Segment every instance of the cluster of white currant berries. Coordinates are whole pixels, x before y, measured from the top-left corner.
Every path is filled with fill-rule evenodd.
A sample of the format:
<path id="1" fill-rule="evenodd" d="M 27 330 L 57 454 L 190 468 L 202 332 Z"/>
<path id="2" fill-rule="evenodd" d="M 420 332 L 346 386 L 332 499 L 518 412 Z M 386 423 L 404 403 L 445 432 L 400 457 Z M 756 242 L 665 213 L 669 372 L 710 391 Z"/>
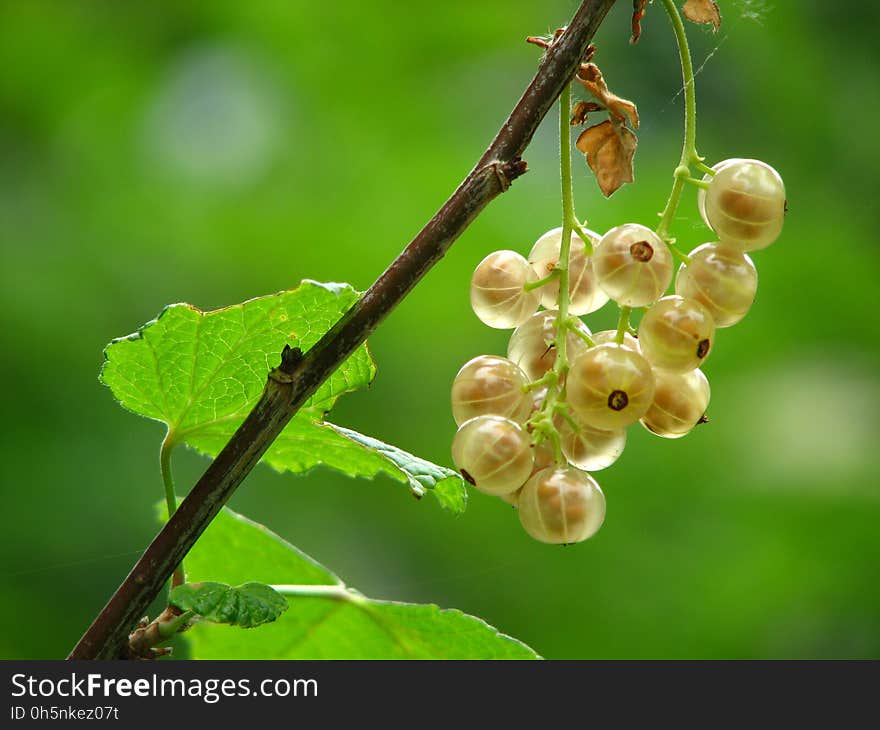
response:
<path id="1" fill-rule="evenodd" d="M 770 246 L 782 230 L 786 196 L 782 179 L 773 168 L 757 160 L 733 159 L 718 163 L 704 179 L 697 202 L 702 217 L 718 239 L 693 249 L 676 273 L 673 295 L 665 296 L 673 278 L 673 260 L 668 244 L 649 228 L 632 222 L 615 227 L 602 236 L 587 230 L 579 231 L 592 241 L 592 256 L 580 235 L 572 233 L 568 266 L 568 316 L 559 328 L 559 279 L 551 274 L 560 267 L 561 227 L 540 236 L 527 258 L 511 250 L 496 251 L 480 262 L 473 275 L 470 292 L 473 311 L 488 327 L 513 330 L 506 358 L 482 354 L 460 368 L 452 387 L 452 412 L 459 427 L 452 444 L 453 461 L 466 480 L 481 492 L 500 497 L 516 506 L 525 532 L 543 542 L 568 544 L 588 539 L 601 527 L 605 516 L 605 497 L 590 473 L 611 466 L 624 450 L 627 427 L 639 420 L 650 432 L 666 438 L 680 438 L 703 420 L 710 396 L 709 382 L 699 367 L 712 350 L 715 330 L 738 323 L 749 310 L 757 290 L 757 271 L 747 252 Z M 638 330 L 591 332 L 579 317 L 600 309 L 611 298 L 621 307 L 645 308 Z M 565 332 L 565 357 L 556 362 L 559 332 Z"/>

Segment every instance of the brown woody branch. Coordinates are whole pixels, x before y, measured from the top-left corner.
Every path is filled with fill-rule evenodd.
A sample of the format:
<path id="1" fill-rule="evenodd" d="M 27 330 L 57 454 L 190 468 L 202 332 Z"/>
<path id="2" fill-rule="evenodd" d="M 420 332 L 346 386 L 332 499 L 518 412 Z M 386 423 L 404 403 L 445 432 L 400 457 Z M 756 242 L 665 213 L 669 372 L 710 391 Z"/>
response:
<path id="1" fill-rule="evenodd" d="M 361 298 L 306 354 L 286 347 L 280 366 L 272 371 L 260 401 L 179 506 L 71 652 L 68 659 L 103 659 L 123 657 L 129 636 L 179 564 L 214 517 L 309 396 L 356 350 L 442 256 L 487 204 L 527 170 L 521 156 L 541 122 L 579 66 L 591 39 L 615 0 L 584 0 L 567 28 L 547 50 L 531 83 L 480 160 L 443 206 Z"/>

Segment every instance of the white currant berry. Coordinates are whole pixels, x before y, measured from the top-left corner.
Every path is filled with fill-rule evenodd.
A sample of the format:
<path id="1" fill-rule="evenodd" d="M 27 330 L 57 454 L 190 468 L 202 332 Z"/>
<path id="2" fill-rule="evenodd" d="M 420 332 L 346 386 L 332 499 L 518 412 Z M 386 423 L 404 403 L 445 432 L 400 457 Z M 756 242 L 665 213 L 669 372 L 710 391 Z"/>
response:
<path id="1" fill-rule="evenodd" d="M 461 368 L 453 381 L 451 398 L 453 417 L 458 425 L 479 415 L 498 415 L 523 423 L 528 417 L 532 408 L 532 398 L 526 391 L 527 379 L 525 373 L 514 363 L 503 357 L 484 355 L 472 359 Z"/>
<path id="2" fill-rule="evenodd" d="M 579 316 L 596 311 L 608 301 L 608 296 L 598 285 L 593 268 L 591 256 L 587 254 L 583 240 L 573 231 L 571 237 L 568 272 L 569 282 L 569 313 Z M 558 267 L 561 248 L 562 227 L 551 230 L 541 236 L 534 245 L 528 257 L 529 262 L 535 270 L 539 279 L 543 279 Z M 549 310 L 558 306 L 559 284 L 558 278 L 541 288 L 541 304 Z M 584 228 L 585 234 L 590 238 L 594 247 L 598 244 L 599 235 Z"/>
<path id="3" fill-rule="evenodd" d="M 617 330 L 604 330 L 593 334 L 591 337 L 596 345 L 603 344 L 616 344 Z M 622 346 L 633 350 L 639 352 L 640 348 L 639 343 L 637 338 L 628 332 L 625 331 Z"/>
<path id="4" fill-rule="evenodd" d="M 655 370 L 656 387 L 653 403 L 641 421 L 648 430 L 662 437 L 672 439 L 684 436 L 703 420 L 710 398 L 710 388 L 709 381 L 701 370 L 697 369 L 684 373 L 677 373 L 661 370 Z"/>
<path id="5" fill-rule="evenodd" d="M 601 288 L 616 302 L 622 306 L 639 307 L 649 305 L 662 296 L 671 282 L 673 271 L 673 262 L 668 247 L 653 231 L 639 224 L 625 224 L 613 228 L 604 235 L 594 251 L 593 264 Z"/>
<path id="6" fill-rule="evenodd" d="M 604 495 L 597 482 L 587 473 L 572 467 L 550 467 L 533 475 L 523 488 L 519 497 L 519 516 L 522 526 L 530 536 L 542 542 L 554 544 L 570 544 L 585 540 L 596 533 L 604 522 L 606 508 Z"/>
<path id="7" fill-rule="evenodd" d="M 508 358 L 519 366 L 531 380 L 537 380 L 554 366 L 556 355 L 555 345 L 557 321 L 557 311 L 547 310 L 535 314 L 513 332 L 508 345 Z M 580 337 L 569 330 L 566 341 L 566 356 L 569 361 L 578 354 L 587 349 L 588 344 Z M 584 334 L 590 335 L 589 329 L 581 322 L 577 326 Z"/>
<path id="8" fill-rule="evenodd" d="M 705 224 L 710 227 L 706 213 L 705 205 L 706 195 L 706 189 L 699 187 L 697 195 L 697 204 L 700 215 Z M 729 164 L 736 162 L 740 162 L 743 158 L 730 158 L 714 164 L 711 169 L 717 174 L 718 171 Z M 707 184 L 711 182 L 713 175 L 707 173 L 703 176 L 702 181 Z"/>
<path id="9" fill-rule="evenodd" d="M 452 449 L 453 461 L 465 479 L 480 491 L 493 496 L 513 492 L 520 488 L 532 473 L 534 457 L 528 432 L 517 423 L 509 419 L 497 416 L 485 415 L 471 419 L 460 426 L 453 440 Z"/>
<path id="10" fill-rule="evenodd" d="M 572 362 L 566 383 L 567 401 L 579 421 L 600 430 L 614 430 L 624 428 L 642 417 L 652 403 L 654 391 L 654 376 L 650 365 L 637 351 L 614 344 L 603 344 L 587 349 Z"/>
<path id="11" fill-rule="evenodd" d="M 553 449 L 547 441 L 544 441 L 539 444 L 532 446 L 534 463 L 531 474 L 532 475 L 553 465 L 555 460 Z M 517 507 L 522 488 L 512 492 L 499 495 L 500 499 L 515 507 Z"/>
<path id="12" fill-rule="evenodd" d="M 525 322 L 538 308 L 541 295 L 539 290 L 526 291 L 525 284 L 537 281 L 536 273 L 523 256 L 513 251 L 504 250 L 491 253 L 476 267 L 470 284 L 470 300 L 473 311 L 484 324 L 497 329 L 511 329 Z"/>
<path id="13" fill-rule="evenodd" d="M 681 266 L 676 276 L 675 291 L 678 295 L 698 301 L 711 313 L 716 327 L 721 328 L 735 325 L 746 315 L 755 298 L 758 280 L 757 271 L 750 257 L 741 251 L 718 243 L 705 243 L 689 253 L 690 263 Z"/>
<path id="14" fill-rule="evenodd" d="M 698 301 L 672 294 L 661 299 L 643 315 L 639 328 L 639 340 L 642 353 L 653 366 L 677 372 L 686 372 L 699 366 L 710 353 L 714 337 L 715 326 L 711 313 Z"/>
<path id="15" fill-rule="evenodd" d="M 556 415 L 554 422 L 560 437 L 563 455 L 574 466 L 589 472 L 602 470 L 612 465 L 622 455 L 626 442 L 626 431 L 622 429 L 607 431 L 599 430 L 572 418 L 573 423 L 560 414 Z"/>
<path id="16" fill-rule="evenodd" d="M 778 238 L 783 226 L 786 202 L 784 183 L 777 171 L 765 163 L 757 160 L 741 159 L 722 165 L 710 182 L 705 198 L 705 208 L 706 220 L 723 244 L 748 251 L 766 248 Z"/>

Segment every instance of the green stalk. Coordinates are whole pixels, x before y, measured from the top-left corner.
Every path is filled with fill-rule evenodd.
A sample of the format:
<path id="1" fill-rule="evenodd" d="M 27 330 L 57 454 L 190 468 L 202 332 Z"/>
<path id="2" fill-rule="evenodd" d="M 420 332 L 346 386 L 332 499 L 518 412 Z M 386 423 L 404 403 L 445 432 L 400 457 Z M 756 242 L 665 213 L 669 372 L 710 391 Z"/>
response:
<path id="1" fill-rule="evenodd" d="M 571 139 L 570 122 L 571 94 L 570 83 L 563 88 L 559 98 L 560 171 L 562 202 L 562 227 L 559 258 L 555 272 L 558 278 L 559 290 L 557 301 L 557 315 L 555 341 L 556 354 L 552 371 L 554 382 L 551 386 L 539 412 L 531 421 L 536 437 L 536 444 L 547 438 L 552 442 L 556 461 L 561 464 L 565 463 L 559 436 L 552 419 L 560 401 L 564 401 L 564 388 L 561 384 L 568 369 L 567 352 L 567 333 L 570 326 L 569 317 L 569 264 L 572 232 L 577 224 L 574 214 L 573 191 L 571 163 Z M 578 234 L 586 238 L 582 231 Z"/>
<path id="2" fill-rule="evenodd" d="M 563 88 L 559 101 L 560 168 L 562 203 L 562 228 L 559 261 L 559 291 L 557 305 L 556 355 L 554 369 L 561 379 L 568 368 L 566 348 L 569 301 L 569 264 L 571 244 L 572 224 L 574 217 L 573 188 L 571 164 L 571 136 L 570 127 L 571 89 L 569 84 Z"/>
<path id="3" fill-rule="evenodd" d="M 195 611 L 189 610 L 169 621 L 159 623 L 158 628 L 159 636 L 164 640 L 171 638 L 189 621 L 195 616 Z"/>
<path id="4" fill-rule="evenodd" d="M 693 164 L 702 170 L 706 167 L 696 149 L 696 105 L 693 66 L 683 21 L 673 0 L 660 0 L 671 22 L 678 46 L 684 86 L 685 109 L 684 130 L 684 141 L 680 160 L 674 172 L 673 186 L 656 231 L 663 240 L 669 240 L 669 228 L 678 207 L 685 182 L 691 176 L 690 165 Z"/>
<path id="5" fill-rule="evenodd" d="M 160 450 L 160 470 L 164 487 L 166 505 L 169 519 L 177 508 L 177 503 L 171 463 L 171 455 L 176 442 L 170 430 L 163 440 Z M 177 566 L 172 575 L 170 587 L 172 589 L 185 583 L 185 574 L 182 562 Z"/>
<path id="6" fill-rule="evenodd" d="M 309 597 L 316 598 L 332 599 L 360 604 L 366 603 L 366 599 L 360 594 L 348 589 L 345 585 L 271 585 L 272 589 L 281 594 L 287 596 L 305 598 Z"/>

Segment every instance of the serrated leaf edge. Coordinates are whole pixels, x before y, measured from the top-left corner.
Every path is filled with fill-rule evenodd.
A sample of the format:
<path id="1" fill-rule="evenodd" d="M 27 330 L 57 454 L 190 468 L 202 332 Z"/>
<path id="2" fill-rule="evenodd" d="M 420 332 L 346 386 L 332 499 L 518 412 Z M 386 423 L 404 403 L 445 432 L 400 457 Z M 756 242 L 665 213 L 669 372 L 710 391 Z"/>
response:
<path id="1" fill-rule="evenodd" d="M 438 605 L 433 603 L 421 604 L 381 599 L 372 599 L 364 597 L 363 608 L 384 605 L 406 608 L 410 607 L 435 609 L 440 615 L 449 614 L 459 615 L 479 625 L 469 630 L 476 631 L 479 627 L 490 630 L 497 638 L 512 642 L 531 654 L 537 659 L 544 659 L 536 651 L 522 641 L 502 632 L 483 619 L 455 608 L 442 608 Z M 453 633 L 460 634 L 465 632 L 459 631 Z"/>
<path id="2" fill-rule="evenodd" d="M 463 500 L 462 511 L 466 509 L 469 494 L 464 485 L 464 481 L 458 472 L 442 466 L 375 438 L 329 422 L 323 424 L 342 436 L 363 448 L 371 448 L 398 476 L 397 481 L 407 483 L 415 496 L 420 499 L 427 491 L 432 491 L 441 484 L 451 479 L 457 480 L 462 487 Z M 437 480 L 433 480 L 433 485 L 425 484 L 419 479 L 419 475 L 413 474 L 404 470 L 390 457 L 381 449 L 372 447 L 358 440 L 355 436 L 360 437 L 397 450 L 415 460 L 427 463 L 444 473 L 444 478 Z M 431 479 L 428 475 L 424 475 L 425 480 Z M 446 509 L 446 505 L 441 502 L 442 506 Z"/>
<path id="3" fill-rule="evenodd" d="M 127 407 L 113 394 L 113 389 L 105 379 L 105 371 L 109 362 L 108 349 L 119 343 L 144 339 L 144 332 L 159 322 L 168 312 L 180 308 L 187 308 L 202 317 L 245 305 L 257 300 L 284 295 L 299 290 L 305 286 L 321 288 L 338 297 L 349 291 L 358 296 L 363 294 L 349 284 L 341 282 L 320 282 L 310 279 L 302 279 L 296 287 L 250 298 L 240 302 L 215 309 L 203 310 L 192 304 L 181 302 L 165 305 L 156 316 L 139 327 L 133 333 L 111 339 L 104 347 L 102 351 L 103 360 L 98 375 L 98 381 L 110 390 L 113 400 L 124 410 L 140 417 L 170 426 L 165 420 L 142 414 Z M 365 387 L 369 387 L 376 375 L 377 367 L 368 344 L 363 342 L 371 369 L 371 375 Z M 280 361 L 280 350 L 278 356 Z"/>

